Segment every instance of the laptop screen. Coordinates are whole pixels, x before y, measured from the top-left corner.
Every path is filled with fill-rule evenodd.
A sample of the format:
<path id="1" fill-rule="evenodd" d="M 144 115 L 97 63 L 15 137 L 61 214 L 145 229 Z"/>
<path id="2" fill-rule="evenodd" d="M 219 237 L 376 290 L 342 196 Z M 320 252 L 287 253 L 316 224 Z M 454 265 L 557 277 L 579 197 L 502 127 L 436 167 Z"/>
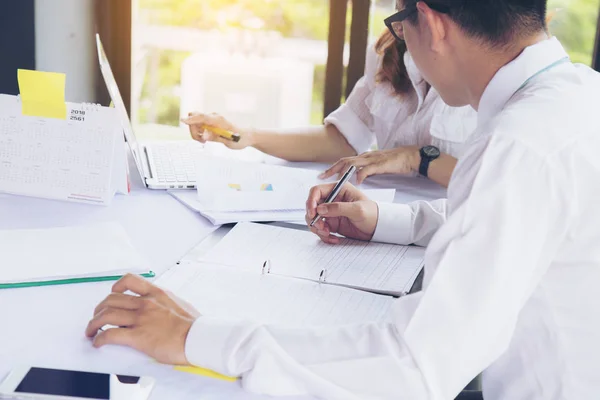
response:
<path id="1" fill-rule="evenodd" d="M 99 34 L 96 34 L 96 41 L 100 67 L 102 74 L 112 101 L 116 109 L 120 123 L 125 133 L 126 138 L 142 180 L 144 180 L 144 174 L 140 157 L 138 144 L 134 132 L 118 87 L 102 44 L 100 38 Z"/>

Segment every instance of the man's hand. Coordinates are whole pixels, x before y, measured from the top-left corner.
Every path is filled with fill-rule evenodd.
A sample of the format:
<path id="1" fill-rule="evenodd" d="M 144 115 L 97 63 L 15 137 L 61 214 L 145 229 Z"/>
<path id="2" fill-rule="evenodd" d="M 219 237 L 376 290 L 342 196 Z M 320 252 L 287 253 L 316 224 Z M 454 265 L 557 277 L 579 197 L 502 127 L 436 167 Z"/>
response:
<path id="1" fill-rule="evenodd" d="M 229 148 L 239 150 L 253 145 L 252 139 L 253 135 L 250 130 L 243 130 L 235 126 L 220 115 L 214 114 L 188 113 L 188 118 L 183 118 L 181 121 L 189 126 L 191 137 L 195 140 L 204 143 L 209 141 L 222 143 Z M 215 127 L 227 130 L 240 135 L 240 142 L 235 142 L 222 137 L 207 130 L 207 126 Z"/>
<path id="2" fill-rule="evenodd" d="M 387 150 L 367 152 L 357 156 L 344 158 L 340 160 L 320 175 L 320 179 L 326 179 L 336 174 L 341 175 L 351 166 L 355 166 L 359 169 L 356 176 L 357 184 L 361 184 L 369 176 L 381 174 L 391 174 L 408 175 L 418 171 L 420 160 L 419 148 L 415 146 L 408 146 Z"/>
<path id="3" fill-rule="evenodd" d="M 190 305 L 138 276 L 129 274 L 116 282 L 110 295 L 96 307 L 93 317 L 86 329 L 86 336 L 93 338 L 93 347 L 101 347 L 107 344 L 123 345 L 131 347 L 152 357 L 161 363 L 179 365 L 189 365 L 185 353 L 185 344 L 188 333 L 194 321 L 199 317 L 199 313 Z M 99 333 L 99 329 L 106 325 L 119 326 Z M 125 294 L 126 290 L 140 295 L 136 296 Z"/>
<path id="4" fill-rule="evenodd" d="M 325 243 L 338 244 L 340 239 L 331 233 L 337 233 L 347 237 L 362 240 L 370 240 L 374 233 L 378 218 L 378 208 L 376 203 L 368 199 L 364 194 L 349 183 L 345 184 L 337 197 L 335 202 L 327 204 L 322 204 L 330 193 L 336 183 L 317 186 L 311 189 L 306 205 L 307 210 L 306 221 L 308 225 L 318 213 L 321 217 L 310 230 L 319 236 Z"/>

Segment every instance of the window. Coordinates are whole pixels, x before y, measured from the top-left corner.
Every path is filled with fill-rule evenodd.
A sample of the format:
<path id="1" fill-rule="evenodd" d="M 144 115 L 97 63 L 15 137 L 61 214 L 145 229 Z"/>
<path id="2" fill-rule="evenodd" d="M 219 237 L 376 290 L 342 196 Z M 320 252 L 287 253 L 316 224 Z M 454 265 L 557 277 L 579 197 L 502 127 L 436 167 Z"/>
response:
<path id="1" fill-rule="evenodd" d="M 573 62 L 582 63 L 591 66 L 596 36 L 596 30 L 598 19 L 598 13 L 600 4 L 600 0 L 549 0 L 549 15 L 552 19 L 549 25 L 550 33 L 558 38 L 567 50 Z"/>
<path id="2" fill-rule="evenodd" d="M 325 66 L 327 62 L 330 0 L 132 0 L 132 39 L 131 104 L 132 118 L 142 136 L 162 138 L 188 138 L 184 130 L 179 128 L 179 118 L 189 111 L 219 112 L 241 126 L 256 126 L 266 128 L 282 128 L 322 123 L 325 82 Z M 592 65 L 600 0 L 548 0 L 552 16 L 550 32 L 562 41 L 574 61 Z M 369 43 L 373 43 L 385 28 L 382 20 L 394 11 L 395 0 L 371 0 L 369 16 Z M 352 4 L 358 0 L 349 0 L 346 22 L 346 43 L 343 60 L 345 66 L 349 61 L 349 47 L 352 18 L 361 18 L 361 14 L 352 16 Z"/>
<path id="3" fill-rule="evenodd" d="M 321 123 L 323 116 L 323 99 L 329 16 L 329 5 L 325 0 L 137 0 L 132 3 L 133 8 L 132 85 L 132 121 L 147 128 L 140 130 L 151 136 L 163 137 L 173 131 L 163 126 L 178 126 L 180 117 L 189 111 L 212 112 L 220 113 L 241 126 L 258 126 L 264 128 L 281 128 Z"/>
<path id="4" fill-rule="evenodd" d="M 375 40 L 387 29 L 384 24 L 383 20 L 395 12 L 396 0 L 373 0 L 373 10 L 371 14 L 370 28 L 369 30 L 371 42 Z"/>

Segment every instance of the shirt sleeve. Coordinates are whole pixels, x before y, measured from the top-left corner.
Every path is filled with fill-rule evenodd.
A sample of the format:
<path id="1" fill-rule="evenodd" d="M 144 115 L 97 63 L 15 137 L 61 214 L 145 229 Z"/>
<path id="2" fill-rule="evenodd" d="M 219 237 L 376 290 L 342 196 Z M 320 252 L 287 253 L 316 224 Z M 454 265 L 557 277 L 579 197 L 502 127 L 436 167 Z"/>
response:
<path id="1" fill-rule="evenodd" d="M 358 154 L 364 153 L 370 149 L 376 140 L 373 117 L 369 106 L 369 102 L 375 87 L 375 82 L 379 59 L 374 47 L 370 47 L 367 53 L 367 59 L 365 71 L 365 75 L 357 82 L 351 93 L 343 104 L 335 111 L 325 118 L 325 125 L 335 125 L 338 129 Z"/>
<path id="2" fill-rule="evenodd" d="M 421 246 L 427 246 L 432 237 L 446 220 L 446 199 L 441 199 L 432 202 L 424 201 L 419 201 L 408 204 L 399 204 L 378 202 L 379 214 L 377 226 L 372 241 L 379 242 L 406 245 L 415 244 Z"/>
<path id="3" fill-rule="evenodd" d="M 520 312 L 545 273 L 556 248 L 568 230 L 569 199 L 565 199 L 565 182 L 557 183 L 551 162 L 524 146 L 511 143 L 497 143 L 486 152 L 469 197 L 452 215 L 431 241 L 426 254 L 425 288 L 423 292 L 403 297 L 395 301 L 389 323 L 356 325 L 325 328 L 284 328 L 201 317 L 195 322 L 187 338 L 186 352 L 189 362 L 230 375 L 243 376 L 242 384 L 247 390 L 274 395 L 291 395 L 308 394 L 327 399 L 452 399 L 475 376 L 490 365 L 508 349 Z"/>
<path id="4" fill-rule="evenodd" d="M 477 113 L 471 106 L 459 107 L 453 107 L 446 105 L 436 92 L 436 106 L 434 109 L 430 128 L 431 140 L 431 144 L 439 148 L 441 152 L 448 154 L 459 159 L 465 143 L 475 130 L 477 122 Z"/>

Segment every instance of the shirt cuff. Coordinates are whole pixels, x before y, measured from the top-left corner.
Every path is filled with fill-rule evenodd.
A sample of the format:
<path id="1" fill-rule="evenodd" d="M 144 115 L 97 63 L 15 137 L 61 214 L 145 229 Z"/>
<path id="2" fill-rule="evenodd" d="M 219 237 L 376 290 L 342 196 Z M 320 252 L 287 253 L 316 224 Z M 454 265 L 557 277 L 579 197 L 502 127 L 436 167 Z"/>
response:
<path id="1" fill-rule="evenodd" d="M 357 154 L 361 154 L 369 150 L 374 142 L 374 135 L 359 117 L 345 104 L 344 104 L 328 116 L 324 121 L 325 125 L 335 125 L 341 133 L 356 152 Z"/>
<path id="2" fill-rule="evenodd" d="M 209 369 L 224 375 L 232 376 L 233 374 L 227 365 L 228 353 L 232 350 L 228 344 L 233 332 L 240 328 L 240 321 L 230 321 L 212 317 L 200 316 L 193 324 L 187 336 L 185 347 L 185 354 L 189 363 L 196 366 Z"/>
<path id="3" fill-rule="evenodd" d="M 411 206 L 407 204 L 397 204 L 381 202 L 377 202 L 378 206 L 378 222 L 373 236 L 372 241 L 377 242 L 397 244 L 404 245 L 408 245 L 412 244 L 413 214 Z"/>

